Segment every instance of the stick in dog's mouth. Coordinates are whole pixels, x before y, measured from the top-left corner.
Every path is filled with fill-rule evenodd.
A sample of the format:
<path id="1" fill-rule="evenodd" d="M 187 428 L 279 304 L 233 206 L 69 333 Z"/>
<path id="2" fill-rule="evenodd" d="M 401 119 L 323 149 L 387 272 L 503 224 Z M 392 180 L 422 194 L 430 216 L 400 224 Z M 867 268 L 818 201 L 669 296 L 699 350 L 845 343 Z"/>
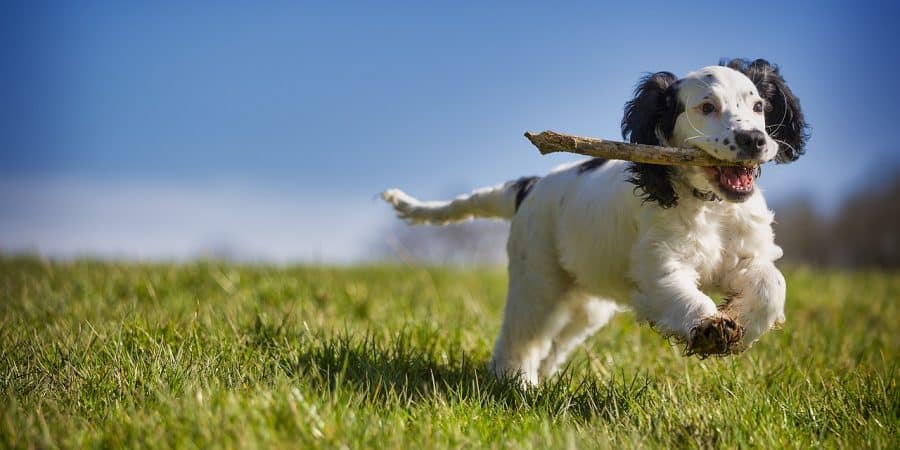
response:
<path id="1" fill-rule="evenodd" d="M 526 132 L 524 136 L 544 154 L 559 152 L 568 152 L 607 159 L 617 159 L 649 164 L 712 167 L 722 169 L 728 167 L 743 167 L 752 170 L 758 166 L 758 162 L 729 162 L 714 158 L 698 148 L 681 148 L 619 142 L 587 137 L 562 134 L 551 131 L 546 131 L 536 134 Z M 739 172 L 733 172 L 738 175 L 736 179 L 732 179 L 731 170 L 725 170 L 729 174 L 727 181 L 739 181 L 740 176 Z"/>

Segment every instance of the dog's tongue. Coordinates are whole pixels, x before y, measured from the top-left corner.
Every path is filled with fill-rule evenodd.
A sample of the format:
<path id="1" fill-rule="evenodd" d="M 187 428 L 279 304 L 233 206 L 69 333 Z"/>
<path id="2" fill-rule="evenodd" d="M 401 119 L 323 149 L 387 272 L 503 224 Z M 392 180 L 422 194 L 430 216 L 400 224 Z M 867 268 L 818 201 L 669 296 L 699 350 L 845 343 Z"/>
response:
<path id="1" fill-rule="evenodd" d="M 743 167 L 729 167 L 721 167 L 719 172 L 720 182 L 723 185 L 737 188 L 745 190 L 751 188 L 753 183 L 753 176 L 750 169 Z"/>

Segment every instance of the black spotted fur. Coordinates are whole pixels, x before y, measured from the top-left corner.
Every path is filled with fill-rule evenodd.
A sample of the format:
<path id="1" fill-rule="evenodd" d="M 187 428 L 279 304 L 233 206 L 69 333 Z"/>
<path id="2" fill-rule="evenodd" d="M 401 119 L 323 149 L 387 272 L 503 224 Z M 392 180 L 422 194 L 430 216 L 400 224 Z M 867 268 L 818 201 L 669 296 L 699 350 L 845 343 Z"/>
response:
<path id="1" fill-rule="evenodd" d="M 801 110 L 799 100 L 791 91 L 779 71 L 778 67 L 763 59 L 750 60 L 737 58 L 729 60 L 725 59 L 720 61 L 720 65 L 728 67 L 743 73 L 756 85 L 760 95 L 765 101 L 765 117 L 767 133 L 779 142 L 779 151 L 776 157 L 777 163 L 789 163 L 795 161 L 805 153 L 805 146 L 809 136 L 807 123 Z"/>
<path id="2" fill-rule="evenodd" d="M 521 204 L 530 192 L 536 182 L 540 181 L 540 177 L 534 176 L 522 177 L 515 181 L 513 187 L 516 191 L 515 211 L 518 211 Z"/>

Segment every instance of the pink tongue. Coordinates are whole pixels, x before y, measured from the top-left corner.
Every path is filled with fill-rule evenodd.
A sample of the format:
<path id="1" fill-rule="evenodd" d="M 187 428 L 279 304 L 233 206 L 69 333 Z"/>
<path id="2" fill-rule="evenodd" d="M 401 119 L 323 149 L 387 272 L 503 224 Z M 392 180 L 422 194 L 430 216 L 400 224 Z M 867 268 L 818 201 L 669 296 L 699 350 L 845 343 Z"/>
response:
<path id="1" fill-rule="evenodd" d="M 752 186 L 752 177 L 749 171 L 744 169 L 727 167 L 728 168 L 722 168 L 720 174 L 720 181 L 724 184 L 734 186 L 738 186 L 746 188 Z"/>

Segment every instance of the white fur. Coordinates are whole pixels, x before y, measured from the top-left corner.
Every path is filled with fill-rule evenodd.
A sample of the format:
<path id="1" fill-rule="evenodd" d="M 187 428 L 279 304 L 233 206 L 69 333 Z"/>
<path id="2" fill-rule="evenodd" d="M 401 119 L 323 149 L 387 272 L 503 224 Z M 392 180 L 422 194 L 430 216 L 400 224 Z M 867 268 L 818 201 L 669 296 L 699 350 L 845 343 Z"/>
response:
<path id="1" fill-rule="evenodd" d="M 405 218 L 414 223 L 442 223 L 475 217 L 511 217 L 511 229 L 508 243 L 509 289 L 503 324 L 492 355 L 492 369 L 498 376 L 520 375 L 525 383 L 534 384 L 552 375 L 574 347 L 606 323 L 619 310 L 631 306 L 639 320 L 651 322 L 660 332 L 687 340 L 703 319 L 726 313 L 745 329 L 737 350 L 744 350 L 775 324 L 784 320 L 785 280 L 773 264 L 783 254 L 774 241 L 772 229 L 773 216 L 758 188 L 744 202 L 708 201 L 693 197 L 692 190 L 715 191 L 716 187 L 700 168 L 677 169 L 674 184 L 679 200 L 676 207 L 666 209 L 642 201 L 629 181 L 626 161 L 609 161 L 601 167 L 581 174 L 575 164 L 559 168 L 535 184 L 516 212 L 516 184 L 512 182 L 478 191 L 450 202 L 421 202 L 396 189 L 382 195 Z M 756 90 L 750 80 L 732 69 L 713 67 L 690 74 L 684 79 L 690 84 L 680 92 L 687 112 L 678 117 L 670 145 L 694 145 L 721 159 L 734 160 L 734 154 L 720 144 L 735 126 L 765 129 L 764 120 L 751 110 Z M 719 102 L 720 114 L 712 118 L 694 109 L 702 97 L 711 95 Z M 733 295 L 734 300 L 720 311 L 709 291 Z M 760 158 L 760 162 L 771 160 L 778 148 L 773 141 Z"/>

